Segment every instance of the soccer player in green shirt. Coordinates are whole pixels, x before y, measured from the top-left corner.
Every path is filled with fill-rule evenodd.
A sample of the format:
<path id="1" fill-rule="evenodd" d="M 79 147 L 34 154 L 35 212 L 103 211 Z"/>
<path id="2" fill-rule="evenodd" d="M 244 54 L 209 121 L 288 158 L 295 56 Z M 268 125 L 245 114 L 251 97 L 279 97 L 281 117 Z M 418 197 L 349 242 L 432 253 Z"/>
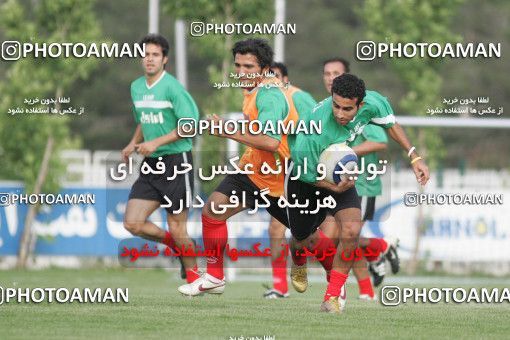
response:
<path id="1" fill-rule="evenodd" d="M 301 167 L 301 174 L 298 180 L 290 180 L 290 173 L 285 179 L 286 197 L 312 198 L 308 210 L 313 211 L 317 210 L 317 201 L 330 195 L 335 200 L 335 209 L 320 208 L 316 214 L 302 214 L 299 208 L 287 208 L 288 220 L 293 236 L 293 241 L 297 247 L 309 246 L 311 239 L 316 238 L 317 228 L 325 218 L 328 212 L 332 213 L 341 229 L 336 257 L 334 256 L 330 279 L 320 310 L 327 312 L 340 313 L 338 298 L 354 261 L 343 259 L 339 254 L 343 253 L 352 254 L 357 247 L 361 224 L 361 214 L 359 198 L 354 187 L 354 181 L 341 181 L 336 185 L 323 180 L 317 180 L 318 174 L 317 167 L 320 155 L 329 145 L 344 142 L 352 142 L 368 123 L 378 124 L 387 129 L 391 137 L 399 143 L 410 154 L 413 170 L 419 183 L 424 186 L 429 178 L 428 168 L 410 144 L 404 131 L 396 122 L 391 106 L 385 98 L 375 91 L 367 91 L 362 80 L 351 74 L 344 74 L 334 79 L 332 86 L 332 95 L 316 105 L 308 115 L 299 116 L 306 122 L 313 120 L 322 120 L 322 134 L 299 134 L 289 136 L 289 145 L 291 152 L 293 176 L 297 174 L 296 169 Z M 298 256 L 293 256 L 294 265 L 304 265 Z"/>
<path id="2" fill-rule="evenodd" d="M 364 257 L 352 268 L 358 282 L 360 292 L 359 299 L 372 300 L 376 298 L 368 275 L 367 260 L 369 261 L 370 274 L 372 274 L 375 287 L 381 283 L 385 274 L 385 257 L 389 260 L 394 273 L 398 272 L 399 268 L 398 254 L 396 248 L 399 240 L 392 238 L 384 239 L 380 238 L 369 238 L 361 237 L 359 245 L 362 249 L 368 247 L 375 253 L 383 255 Z M 368 124 L 361 133 L 349 145 L 358 154 L 360 163 L 364 162 L 366 166 L 373 164 L 379 167 L 378 158 L 376 152 L 386 150 L 388 139 L 383 128 L 373 124 Z M 367 182 L 367 176 L 364 172 L 356 181 L 355 185 L 361 200 L 363 222 L 372 220 L 375 210 L 375 196 L 381 195 L 381 181 L 379 177 Z M 323 81 L 327 92 L 331 94 L 331 89 L 334 78 L 345 73 L 349 73 L 349 61 L 339 57 L 326 60 L 323 64 Z M 333 239 L 338 240 L 338 229 L 332 216 L 328 216 L 321 227 L 327 236 Z M 346 303 L 341 298 L 346 294 L 341 294 L 340 301 L 341 305 Z"/>
<path id="3" fill-rule="evenodd" d="M 187 232 L 186 226 L 189 204 L 192 200 L 193 173 L 184 171 L 186 164 L 192 164 L 192 138 L 181 138 L 177 132 L 177 121 L 182 118 L 198 120 L 199 115 L 197 107 L 193 99 L 180 83 L 164 69 L 168 61 L 169 44 L 165 38 L 157 34 L 150 34 L 142 39 L 141 43 L 145 45 L 145 56 L 142 60 L 144 75 L 131 83 L 131 95 L 133 103 L 133 113 L 137 126 L 131 141 L 122 151 L 122 158 L 127 162 L 129 156 L 136 151 L 144 156 L 144 164 L 148 164 L 151 169 L 165 169 L 164 173 L 141 173 L 131 190 L 124 218 L 124 226 L 133 235 L 165 244 L 172 249 L 193 246 Z M 167 204 L 169 199 L 172 206 L 166 208 L 168 231 L 163 230 L 147 219 L 162 204 Z M 195 257 L 180 257 L 186 270 L 186 281 L 192 282 L 199 277 Z M 177 175 L 172 181 L 166 177 L 175 177 L 175 171 L 185 172 Z"/>

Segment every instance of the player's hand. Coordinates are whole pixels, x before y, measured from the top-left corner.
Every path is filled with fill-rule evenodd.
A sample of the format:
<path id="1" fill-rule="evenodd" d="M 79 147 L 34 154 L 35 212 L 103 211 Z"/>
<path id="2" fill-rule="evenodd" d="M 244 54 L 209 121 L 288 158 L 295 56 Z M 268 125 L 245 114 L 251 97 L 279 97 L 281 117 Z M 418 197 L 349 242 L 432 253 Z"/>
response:
<path id="1" fill-rule="evenodd" d="M 156 143 L 153 141 L 143 142 L 145 143 L 136 144 L 135 146 L 137 150 L 137 152 L 141 154 L 146 157 L 151 155 L 151 154 L 155 152 L 158 147 L 157 143 Z"/>
<path id="2" fill-rule="evenodd" d="M 217 125 L 223 126 L 223 122 L 221 118 L 216 114 L 211 114 L 213 115 L 209 115 L 205 118 L 210 122 L 215 122 L 214 126 L 219 126 Z M 217 130 L 219 129 L 213 129 L 212 133 L 210 134 L 220 137 L 224 137 L 224 134 L 220 133 L 221 132 Z"/>
<path id="3" fill-rule="evenodd" d="M 429 179 L 430 179 L 430 175 L 429 170 L 427 166 L 424 161 L 420 159 L 413 164 L 412 163 L 413 170 L 415 174 L 417 180 L 420 185 L 425 186 Z"/>
<path id="4" fill-rule="evenodd" d="M 353 187 L 354 187 L 355 183 L 355 181 L 353 180 L 341 180 L 337 185 L 333 185 L 331 190 L 337 193 L 341 193 L 348 190 Z"/>
<path id="5" fill-rule="evenodd" d="M 135 151 L 135 143 L 130 143 L 121 151 L 121 155 L 124 162 L 127 163 L 128 161 L 129 156 Z"/>

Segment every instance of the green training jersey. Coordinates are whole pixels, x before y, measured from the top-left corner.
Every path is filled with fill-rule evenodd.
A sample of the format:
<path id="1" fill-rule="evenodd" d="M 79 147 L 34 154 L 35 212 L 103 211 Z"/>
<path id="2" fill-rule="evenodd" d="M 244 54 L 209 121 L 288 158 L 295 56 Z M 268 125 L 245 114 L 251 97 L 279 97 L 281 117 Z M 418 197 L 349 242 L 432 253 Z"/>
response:
<path id="1" fill-rule="evenodd" d="M 358 175 L 358 178 L 355 183 L 356 189 L 359 196 L 369 196 L 369 197 L 382 195 L 382 188 L 381 179 L 378 174 L 374 179 L 368 180 L 367 177 L 374 177 L 370 174 L 367 174 L 366 170 L 367 170 L 369 164 L 375 164 L 380 169 L 379 159 L 376 152 L 372 152 L 359 158 L 359 167 L 364 159 L 364 172 Z M 353 142 L 348 144 L 351 148 L 360 144 L 366 141 L 369 141 L 381 143 L 387 143 L 388 139 L 384 129 L 379 126 L 371 124 L 367 124 L 364 128 L 361 134 L 356 137 Z"/>
<path id="2" fill-rule="evenodd" d="M 141 125 L 144 141 L 150 141 L 167 134 L 176 129 L 179 119 L 183 118 L 194 119 L 197 123 L 199 116 L 198 109 L 192 97 L 174 77 L 165 71 L 164 71 L 159 79 L 150 86 L 147 83 L 145 77 L 141 77 L 135 80 L 131 85 L 131 95 L 133 103 L 133 112 L 136 123 Z M 165 155 L 187 152 L 192 149 L 192 138 L 183 138 L 171 143 L 160 146 L 150 157 L 157 157 Z"/>
<path id="3" fill-rule="evenodd" d="M 297 91 L 293 93 L 292 98 L 295 107 L 299 115 L 303 112 L 303 113 L 306 111 L 310 111 L 317 104 L 314 98 L 307 92 L 300 89 L 297 90 Z"/>
<path id="4" fill-rule="evenodd" d="M 301 175 L 299 179 L 304 182 L 311 183 L 316 183 L 318 175 L 317 168 L 321 154 L 326 148 L 332 144 L 341 143 L 345 142 L 350 136 L 348 129 L 338 124 L 335 119 L 332 113 L 332 102 L 331 97 L 316 105 L 312 110 L 300 113 L 300 119 L 308 123 L 313 120 L 322 122 L 322 134 L 310 134 L 300 133 L 288 136 L 289 146 L 294 166 L 293 175 L 297 176 L 297 167 L 301 168 Z"/>
<path id="5" fill-rule="evenodd" d="M 301 168 L 301 172 L 300 180 L 310 183 L 315 183 L 318 176 L 317 168 L 321 153 L 328 147 L 333 144 L 354 141 L 357 135 L 362 133 L 365 126 L 370 123 L 383 126 L 384 128 L 388 128 L 394 125 L 395 119 L 392 109 L 387 99 L 375 91 L 366 91 L 366 95 L 364 99 L 365 104 L 360 108 L 353 120 L 344 126 L 338 124 L 333 115 L 332 97 L 328 97 L 316 105 L 311 111 L 300 113 L 300 118 L 308 124 L 311 120 L 318 121 L 322 121 L 322 134 L 308 134 L 300 133 L 296 135 L 289 135 L 289 145 L 291 153 L 291 157 L 294 162 L 295 166 L 292 174 L 296 175 L 297 166 Z M 306 174 L 303 174 L 306 159 Z"/>
<path id="6" fill-rule="evenodd" d="M 364 127 L 369 123 L 381 126 L 386 129 L 389 128 L 395 124 L 395 118 L 393 110 L 387 98 L 375 91 L 367 90 L 363 100 L 364 104 L 357 112 L 353 120 L 345 126 L 350 130 L 351 134 L 349 141 L 352 142 L 357 135 L 360 134 Z"/>

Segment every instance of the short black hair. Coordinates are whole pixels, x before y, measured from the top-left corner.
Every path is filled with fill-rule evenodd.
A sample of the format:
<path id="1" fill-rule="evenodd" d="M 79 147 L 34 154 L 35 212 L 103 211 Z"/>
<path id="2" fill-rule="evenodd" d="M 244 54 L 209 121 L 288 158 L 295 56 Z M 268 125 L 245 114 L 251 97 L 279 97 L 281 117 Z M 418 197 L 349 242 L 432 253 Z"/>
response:
<path id="1" fill-rule="evenodd" d="M 350 63 L 346 59 L 339 57 L 336 57 L 325 60 L 323 63 L 323 69 L 325 65 L 329 63 L 338 62 L 344 65 L 345 72 L 346 73 L 350 72 Z"/>
<path id="2" fill-rule="evenodd" d="M 282 74 L 282 77 L 288 76 L 288 70 L 285 64 L 284 64 L 280 62 L 273 62 L 272 66 L 271 64 L 271 69 L 279 69 L 281 74 Z"/>
<path id="3" fill-rule="evenodd" d="M 352 74 L 345 73 L 333 79 L 332 90 L 332 95 L 336 94 L 344 98 L 348 98 L 350 99 L 357 98 L 356 106 L 359 106 L 366 94 L 366 89 L 364 81 Z"/>
<path id="4" fill-rule="evenodd" d="M 248 39 L 241 41 L 236 42 L 232 50 L 233 55 L 235 59 L 236 54 L 241 54 L 243 55 L 248 54 L 252 54 L 256 57 L 260 67 L 264 68 L 268 66 L 270 67 L 273 61 L 274 52 L 265 39 Z"/>
<path id="5" fill-rule="evenodd" d="M 140 41 L 140 45 L 145 44 L 154 44 L 161 47 L 162 48 L 162 52 L 164 57 L 168 56 L 169 50 L 169 44 L 166 38 L 159 34 L 156 34 L 152 33 L 147 35 Z"/>

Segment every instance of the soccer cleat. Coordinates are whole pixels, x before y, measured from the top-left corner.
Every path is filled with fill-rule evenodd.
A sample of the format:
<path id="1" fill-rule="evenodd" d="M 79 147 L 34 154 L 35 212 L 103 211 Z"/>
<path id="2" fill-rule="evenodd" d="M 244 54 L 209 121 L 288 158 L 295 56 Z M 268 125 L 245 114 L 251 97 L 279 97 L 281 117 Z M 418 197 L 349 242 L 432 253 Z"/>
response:
<path id="1" fill-rule="evenodd" d="M 297 292 L 301 293 L 305 292 L 308 286 L 307 269 L 307 267 L 306 262 L 304 265 L 300 266 L 296 265 L 293 262 L 291 269 L 291 273 L 290 273 L 292 285 Z"/>
<path id="2" fill-rule="evenodd" d="M 203 293 L 214 294 L 223 294 L 225 287 L 225 280 L 219 280 L 208 274 L 206 272 L 192 283 L 182 285 L 178 287 L 178 291 L 184 295 L 189 296 L 197 296 L 205 294 Z"/>
<path id="3" fill-rule="evenodd" d="M 383 254 L 384 256 L 390 263 L 392 273 L 395 274 L 399 272 L 400 268 L 400 264 L 397 250 L 399 241 L 398 238 L 385 238 L 384 240 L 387 242 L 388 246 L 386 250 Z"/>
<path id="4" fill-rule="evenodd" d="M 375 287 L 379 286 L 382 282 L 386 273 L 386 271 L 385 256 L 382 256 L 378 261 L 374 262 L 369 262 L 369 266 L 368 267 L 369 271 L 372 276 L 373 282 L 374 287 Z M 388 247 L 389 249 L 389 244 Z"/>
<path id="5" fill-rule="evenodd" d="M 345 308 L 346 304 L 346 285 L 344 284 L 341 288 L 340 295 L 338 299 L 340 309 L 342 312 Z"/>
<path id="6" fill-rule="evenodd" d="M 274 299 L 287 298 L 289 297 L 289 293 L 283 293 L 280 291 L 273 288 L 269 288 L 268 286 L 268 288 L 264 294 L 263 297 L 267 299 Z"/>
<path id="7" fill-rule="evenodd" d="M 342 312 L 339 305 L 338 297 L 331 296 L 328 300 L 322 302 L 321 306 L 320 307 L 320 311 L 323 312 L 339 314 Z"/>
<path id="8" fill-rule="evenodd" d="M 377 301 L 377 297 L 375 294 L 373 297 L 369 297 L 371 296 L 367 294 L 360 294 L 358 298 L 359 300 L 366 301 Z"/>

